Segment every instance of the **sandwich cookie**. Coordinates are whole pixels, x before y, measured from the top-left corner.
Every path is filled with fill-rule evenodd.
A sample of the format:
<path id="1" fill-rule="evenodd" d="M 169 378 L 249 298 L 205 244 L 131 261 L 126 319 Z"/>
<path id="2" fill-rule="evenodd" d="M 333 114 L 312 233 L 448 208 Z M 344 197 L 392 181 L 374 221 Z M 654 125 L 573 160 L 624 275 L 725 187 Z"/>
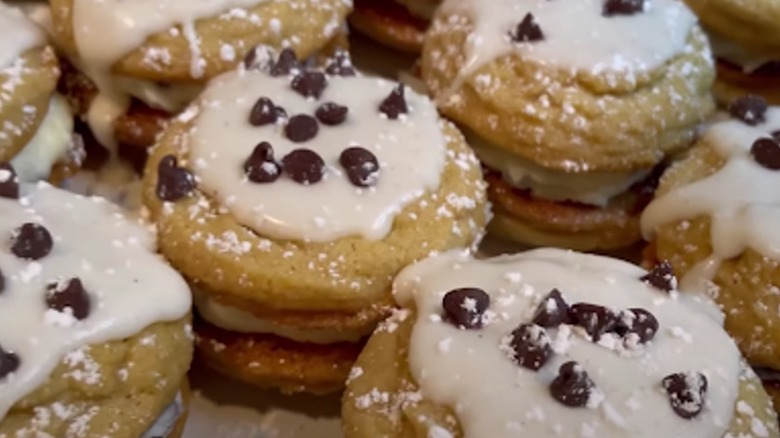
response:
<path id="1" fill-rule="evenodd" d="M 400 51 L 416 55 L 420 53 L 426 31 L 441 0 L 355 0 L 354 10 L 349 17 L 349 22 L 354 29 L 384 45 Z"/>

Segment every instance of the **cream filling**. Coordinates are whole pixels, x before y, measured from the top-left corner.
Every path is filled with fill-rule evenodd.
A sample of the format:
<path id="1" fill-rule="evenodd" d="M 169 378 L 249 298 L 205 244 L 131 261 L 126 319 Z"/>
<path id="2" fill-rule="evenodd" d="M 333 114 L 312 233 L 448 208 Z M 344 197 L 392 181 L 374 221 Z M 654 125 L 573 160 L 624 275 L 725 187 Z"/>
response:
<path id="1" fill-rule="evenodd" d="M 642 180 L 649 174 L 651 170 L 646 170 L 630 173 L 597 173 L 593 172 L 579 173 L 565 173 L 540 166 L 529 160 L 490 144 L 474 135 L 469 135 L 468 140 L 479 159 L 487 166 L 501 173 L 506 182 L 516 188 L 529 190 L 537 197 L 557 201 L 574 201 L 597 206 L 605 206 L 611 199 L 627 190 L 634 184 Z"/>
<path id="2" fill-rule="evenodd" d="M 709 30 L 708 33 L 713 53 L 716 57 L 727 61 L 742 68 L 743 72 L 749 74 L 754 72 L 764 65 L 776 61 L 780 61 L 780 56 L 776 55 L 775 56 L 761 55 L 750 52 L 736 43 Z"/>
<path id="3" fill-rule="evenodd" d="M 140 438 L 164 438 L 169 436 L 173 431 L 177 422 L 185 412 L 185 408 L 183 399 L 181 393 L 179 392 L 174 400 L 158 418 L 154 424 Z"/>
<path id="4" fill-rule="evenodd" d="M 49 104 L 47 113 L 34 136 L 25 147 L 10 161 L 22 181 L 35 181 L 48 178 L 54 164 L 62 160 L 66 155 L 72 140 L 73 126 L 73 116 L 68 104 L 62 96 L 54 95 Z"/>
<path id="5" fill-rule="evenodd" d="M 298 342 L 318 344 L 330 344 L 342 342 L 356 342 L 368 335 L 370 331 L 351 330 L 345 331 L 330 329 L 302 329 L 294 327 L 280 325 L 239 309 L 221 304 L 210 298 L 204 293 L 194 293 L 194 302 L 200 316 L 208 322 L 225 330 L 244 333 L 270 334 Z"/>
<path id="6" fill-rule="evenodd" d="M 424 0 L 394 0 L 403 6 L 413 15 L 417 17 L 428 21 L 432 20 L 436 11 L 439 6 L 440 2 L 435 2 Z"/>

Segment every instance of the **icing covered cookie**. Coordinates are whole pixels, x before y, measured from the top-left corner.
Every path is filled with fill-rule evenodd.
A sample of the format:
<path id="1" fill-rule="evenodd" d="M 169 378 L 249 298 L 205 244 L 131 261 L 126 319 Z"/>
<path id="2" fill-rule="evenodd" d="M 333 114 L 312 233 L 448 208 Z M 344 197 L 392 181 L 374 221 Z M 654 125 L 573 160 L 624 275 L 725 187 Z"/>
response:
<path id="1" fill-rule="evenodd" d="M 755 374 L 743 363 L 738 350 L 721 326 L 718 312 L 706 297 L 678 293 L 674 277 L 663 264 L 648 272 L 620 260 L 553 249 L 542 249 L 479 261 L 466 252 L 450 252 L 435 256 L 404 269 L 394 283 L 394 297 L 402 308 L 378 328 L 352 370 L 343 402 L 343 427 L 346 438 L 382 437 L 582 437 L 627 438 L 683 436 L 687 438 L 779 437 L 777 418 Z"/>
<path id="2" fill-rule="evenodd" d="M 55 93 L 56 85 L 60 74 L 56 57 L 53 51 L 48 45 L 43 31 L 16 9 L 0 3 L 0 32 L 2 39 L 0 46 L 0 87 L 4 90 L 0 94 L 0 117 L 3 121 L 0 131 L 0 161 L 11 161 L 20 177 L 28 181 L 47 179 L 58 181 L 72 173 L 79 167 L 82 151 L 78 142 L 74 142 L 72 136 L 73 128 L 72 115 L 64 99 Z"/>
<path id="3" fill-rule="evenodd" d="M 441 0 L 356 0 L 353 13 L 349 16 L 349 22 L 353 28 L 382 44 L 395 49 L 412 54 L 418 54 L 422 48 L 425 32 L 436 10 L 440 4 Z"/>
<path id="4" fill-rule="evenodd" d="M 714 54 L 718 60 L 717 69 L 718 76 L 713 90 L 718 101 L 725 105 L 744 94 L 751 93 L 762 95 L 773 104 L 780 104 L 780 29 L 777 24 L 780 20 L 780 3 L 775 1 L 701 0 L 686 0 L 687 4 L 697 13 L 710 38 Z"/>
<path id="5" fill-rule="evenodd" d="M 200 91 L 204 83 L 219 73 L 232 69 L 259 43 L 277 47 L 291 47 L 304 57 L 322 50 L 341 34 L 345 17 L 351 7 L 351 0 L 180 0 L 123 2 L 118 0 L 54 0 L 52 4 L 54 37 L 77 69 L 72 69 L 73 73 L 79 73 L 67 83 L 69 96 L 80 102 L 80 113 L 88 122 L 100 143 L 108 147 L 116 145 L 117 141 L 144 147 L 151 146 L 163 120 L 186 106 Z"/>
<path id="6" fill-rule="evenodd" d="M 432 102 L 404 86 L 357 73 L 344 52 L 318 68 L 301 64 L 290 49 L 274 57 L 260 55 L 247 66 L 214 79 L 194 105 L 172 123 L 147 163 L 144 198 L 156 221 L 164 255 L 195 285 L 196 305 L 204 322 L 196 329 L 201 355 L 215 368 L 253 384 L 278 386 L 287 391 L 309 390 L 322 393 L 340 387 L 359 349 L 359 343 L 386 313 L 391 279 L 403 266 L 432 252 L 471 245 L 480 238 L 487 215 L 484 187 L 478 163 L 456 128 L 440 119 Z"/>
<path id="7" fill-rule="evenodd" d="M 645 236 L 653 244 L 648 253 L 651 258 L 662 260 L 668 259 L 682 277 L 684 290 L 708 290 L 724 310 L 727 330 L 734 336 L 746 357 L 755 366 L 780 370 L 780 317 L 777 310 L 780 305 L 780 237 L 777 227 L 780 216 L 780 197 L 773 189 L 780 181 L 780 107 L 768 106 L 761 97 L 747 96 L 734 102 L 729 109 L 731 118 L 714 124 L 705 132 L 700 142 L 686 159 L 671 168 L 663 178 L 655 201 L 649 205 L 642 218 L 642 225 Z"/>
<path id="8" fill-rule="evenodd" d="M 0 172 L 0 232 L 3 236 L 0 256 L 0 437 L 7 438 L 26 436 L 108 436 L 122 438 L 165 436 L 182 414 L 182 396 L 177 394 L 186 382 L 186 374 L 192 355 L 192 339 L 188 315 L 192 304 L 187 283 L 154 252 L 154 236 L 147 227 L 124 217 L 115 206 L 99 198 L 86 198 L 57 189 L 45 183 L 26 184 L 9 177 L 12 168 L 4 163 Z M 164 418 L 158 419 L 165 411 L 173 412 Z M 154 428 L 156 435 L 145 434 Z"/>
<path id="9" fill-rule="evenodd" d="M 587 249 L 606 249 L 627 246 L 639 240 L 638 216 L 654 186 L 653 170 L 669 156 L 689 146 L 699 125 L 715 108 L 710 93 L 714 73 L 708 44 L 692 13 L 678 0 L 609 1 L 597 0 L 562 2 L 541 0 L 486 2 L 471 0 L 449 0 L 438 9 L 425 43 L 420 72 L 442 112 L 466 128 L 467 138 L 488 170 L 489 194 L 497 215 L 491 226 L 499 234 L 524 243 Z"/>

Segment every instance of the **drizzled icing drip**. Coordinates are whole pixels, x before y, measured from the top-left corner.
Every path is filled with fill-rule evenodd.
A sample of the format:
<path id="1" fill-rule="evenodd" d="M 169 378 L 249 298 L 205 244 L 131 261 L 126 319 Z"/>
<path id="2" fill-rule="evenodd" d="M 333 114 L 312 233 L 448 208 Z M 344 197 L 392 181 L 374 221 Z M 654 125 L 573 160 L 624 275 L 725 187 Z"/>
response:
<path id="1" fill-rule="evenodd" d="M 532 59 L 553 67 L 582 70 L 596 74 L 603 72 L 634 72 L 654 69 L 685 50 L 687 37 L 695 23 L 695 17 L 680 0 L 647 0 L 644 12 L 631 15 L 607 17 L 603 16 L 604 0 L 553 1 L 545 0 L 503 0 L 497 1 L 461 0 L 448 0 L 440 7 L 440 13 L 466 17 L 473 22 L 473 29 L 468 37 L 466 59 L 461 76 L 466 76 L 487 63 L 507 53 L 516 52 L 526 59 Z M 530 12 L 544 35 L 543 41 L 513 42 L 509 35 Z"/>
<path id="2" fill-rule="evenodd" d="M 42 44 L 45 40 L 42 31 L 31 21 L 25 17 L 23 13 L 4 4 L 0 4 L 0 34 L 3 36 L 0 39 L 0 69 L 9 65 L 27 50 Z"/>
<path id="3" fill-rule="evenodd" d="M 693 268 L 683 280 L 684 289 L 702 287 L 702 282 L 713 278 L 722 260 L 738 256 L 748 247 L 773 260 L 780 261 L 780 199 L 780 171 L 773 171 L 758 164 L 749 151 L 758 138 L 771 138 L 772 134 L 780 130 L 780 107 L 770 107 L 765 114 L 765 122 L 752 126 L 738 120 L 729 120 L 712 125 L 704 135 L 703 141 L 727 160 L 724 166 L 712 175 L 687 185 L 676 188 L 655 200 L 647 207 L 642 217 L 642 229 L 646 239 L 651 239 L 658 228 L 662 225 L 706 215 L 712 219 L 710 238 L 713 250 L 712 256 Z"/>
<path id="4" fill-rule="evenodd" d="M 425 260 L 402 271 L 395 284 L 394 293 L 399 304 L 416 309 L 417 315 L 409 347 L 409 367 L 426 400 L 453 408 L 466 437 L 492 437 L 542 436 L 620 438 L 649 438 L 662 437 L 710 438 L 724 436 L 734 414 L 741 364 L 738 350 L 717 322 L 699 308 L 706 298 L 658 290 L 640 279 L 648 273 L 635 266 L 619 260 L 552 249 L 544 249 L 479 261 L 464 253 L 451 252 Z M 568 303 L 593 303 L 588 307 L 607 310 L 633 309 L 654 315 L 657 331 L 646 335 L 647 344 L 619 344 L 619 335 L 604 332 L 597 343 L 585 336 L 583 330 L 560 318 L 551 328 L 527 327 L 533 321 L 544 323 L 538 316 L 540 306 L 550 312 L 559 311 L 544 299 L 556 288 Z M 490 295 L 482 329 L 459 329 L 443 316 L 442 299 L 446 292 L 462 287 L 479 288 Z M 702 373 L 709 383 L 703 410 L 691 421 L 676 414 L 662 381 L 677 373 Z M 508 357 L 505 347 L 507 334 L 512 333 L 518 343 L 516 328 L 521 325 L 537 343 L 525 346 L 525 357 Z M 576 388 L 587 388 L 590 394 L 584 401 Z M 534 359 L 531 366 L 517 364 L 518 359 Z M 538 353 L 542 347 L 549 350 L 543 356 L 529 356 L 529 352 Z M 549 336 L 536 336 L 543 329 Z"/>
<path id="5" fill-rule="evenodd" d="M 146 228 L 123 217 L 117 208 L 102 199 L 81 197 L 41 183 L 37 185 L 22 185 L 20 200 L 0 198 L 0 233 L 5 241 L 0 248 L 0 268 L 5 280 L 5 286 L 0 298 L 0 344 L 5 352 L 13 352 L 19 359 L 18 367 L 11 373 L 0 378 L 0 418 L 19 400 L 41 385 L 66 354 L 83 346 L 121 339 L 134 335 L 155 322 L 177 320 L 189 311 L 191 300 L 188 287 L 184 280 L 155 254 L 153 236 Z M 8 242 L 12 232 L 24 223 L 38 223 L 51 234 L 53 245 L 50 252 L 36 260 L 25 260 L 12 253 Z M 57 311 L 61 307 L 69 307 L 74 310 L 71 317 L 67 311 Z M 62 294 L 55 301 L 51 296 L 55 292 Z M 79 278 L 77 284 L 67 280 Z M 85 293 L 90 304 L 86 308 Z M 80 321 L 73 316 L 85 316 Z M 54 292 L 49 290 L 54 283 Z"/>
<path id="6" fill-rule="evenodd" d="M 241 223 L 263 235 L 275 238 L 314 241 L 331 241 L 345 236 L 358 235 L 371 240 L 381 239 L 390 232 L 395 215 L 407 204 L 427 191 L 438 187 L 446 156 L 446 144 L 433 103 L 408 89 L 400 91 L 403 97 L 397 97 L 396 84 L 380 79 L 357 76 L 329 76 L 319 99 L 303 97 L 300 86 L 293 88 L 295 74 L 274 77 L 264 72 L 241 70 L 215 78 L 199 101 L 199 111 L 188 142 L 190 167 L 198 178 L 200 189 L 219 200 Z M 348 108 L 344 122 L 336 124 L 319 123 L 312 116 L 327 101 Z M 283 175 L 249 180 L 244 171 L 249 156 L 251 165 L 276 173 L 275 159 L 282 167 Z M 260 114 L 253 108 L 258 102 L 267 109 L 267 124 Z M 271 146 L 259 156 L 252 151 L 263 141 Z M 285 116 L 276 116 L 274 105 L 284 110 Z"/>

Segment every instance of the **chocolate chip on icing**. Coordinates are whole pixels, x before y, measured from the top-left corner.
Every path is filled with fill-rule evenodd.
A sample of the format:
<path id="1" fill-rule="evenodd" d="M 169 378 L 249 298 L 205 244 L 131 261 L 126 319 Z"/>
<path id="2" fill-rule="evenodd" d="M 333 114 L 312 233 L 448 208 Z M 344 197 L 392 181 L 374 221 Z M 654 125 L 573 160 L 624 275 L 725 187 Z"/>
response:
<path id="1" fill-rule="evenodd" d="M 176 157 L 170 154 L 163 157 L 158 164 L 158 179 L 156 187 L 156 194 L 160 200 L 171 202 L 181 199 L 189 195 L 196 187 L 194 175 L 186 169 L 178 167 Z"/>
<path id="2" fill-rule="evenodd" d="M 677 284 L 677 280 L 674 274 L 672 265 L 667 261 L 663 261 L 652 268 L 646 275 L 641 277 L 640 280 L 658 289 L 668 292 L 670 292 L 676 288 Z"/>
<path id="3" fill-rule="evenodd" d="M 5 288 L 5 278 L 1 270 L 0 273 L 0 294 L 4 292 Z"/>
<path id="4" fill-rule="evenodd" d="M 274 152 L 270 143 L 266 142 L 260 142 L 254 149 L 252 153 L 244 163 L 244 171 L 250 181 L 257 183 L 267 183 L 275 181 L 281 175 L 281 169 L 279 165 L 274 159 Z"/>
<path id="5" fill-rule="evenodd" d="M 83 286 L 80 278 L 72 278 L 68 280 L 50 284 L 49 283 L 46 298 L 46 304 L 50 309 L 65 313 L 69 310 L 73 317 L 79 320 L 83 320 L 89 316 L 91 305 L 91 301 L 89 295 Z"/>
<path id="6" fill-rule="evenodd" d="M 763 97 L 755 95 L 746 95 L 735 100 L 730 104 L 728 109 L 731 116 L 740 120 L 749 125 L 754 126 L 761 124 L 765 122 L 765 114 L 768 108 L 767 102 Z"/>
<path id="7" fill-rule="evenodd" d="M 51 235 L 47 229 L 40 224 L 32 223 L 26 223 L 13 231 L 12 236 L 11 252 L 19 258 L 30 260 L 38 260 L 48 255 L 51 251 L 53 247 L 53 240 Z"/>
<path id="8" fill-rule="evenodd" d="M 595 388 L 595 384 L 589 377 L 586 371 L 577 362 L 569 361 L 560 366 L 558 375 L 550 384 L 550 392 L 553 398 L 565 405 L 571 407 L 584 407 L 588 405 L 592 393 Z"/>
<path id="9" fill-rule="evenodd" d="M 331 126 L 339 125 L 345 121 L 348 113 L 348 107 L 331 102 L 326 102 L 318 107 L 315 113 L 316 118 L 323 124 Z"/>
<path id="10" fill-rule="evenodd" d="M 17 354 L 4 350 L 2 346 L 0 346 L 0 381 L 18 369 L 20 365 L 20 359 Z"/>
<path id="11" fill-rule="evenodd" d="M 602 16 L 609 17 L 617 15 L 632 15 L 644 11 L 645 0 L 605 0 L 602 11 Z"/>
<path id="12" fill-rule="evenodd" d="M 381 103 L 379 107 L 379 111 L 384 114 L 390 119 L 396 120 L 400 114 L 404 114 L 408 113 L 408 108 L 404 93 L 405 88 L 403 84 L 398 84 L 391 92 Z"/>
<path id="13" fill-rule="evenodd" d="M 696 372 L 688 372 L 686 373 L 676 373 L 665 377 L 662 381 L 662 387 L 666 390 L 672 408 L 677 415 L 685 419 L 691 419 L 699 415 L 703 409 L 705 402 L 705 396 L 708 386 L 708 382 L 706 378 L 703 374 Z"/>
<path id="14" fill-rule="evenodd" d="M 569 306 L 564 299 L 560 291 L 554 288 L 543 301 L 539 305 L 535 313 L 533 320 L 534 323 L 542 327 L 549 328 L 553 328 L 562 324 L 566 324 L 570 323 Z"/>
<path id="15" fill-rule="evenodd" d="M 490 296 L 484 291 L 477 288 L 459 288 L 447 292 L 443 298 L 442 304 L 445 314 L 445 320 L 459 328 L 466 329 L 477 329 L 483 326 L 483 316 L 490 304 Z"/>
<path id="16" fill-rule="evenodd" d="M 510 343 L 513 353 L 513 358 L 517 364 L 528 369 L 536 371 L 543 367 L 553 355 L 553 351 L 551 345 L 551 341 L 545 330 L 538 325 L 532 324 L 520 324 L 511 334 Z"/>
<path id="17" fill-rule="evenodd" d="M 354 76 L 355 72 L 348 52 L 342 50 L 338 50 L 327 64 L 325 68 L 325 72 L 330 75 L 337 76 Z"/>
<path id="18" fill-rule="evenodd" d="M 346 172 L 348 178 L 352 184 L 358 187 L 369 187 L 375 185 L 378 179 L 379 164 L 374 154 L 366 149 L 360 147 L 355 146 L 345 149 L 341 154 L 339 160 Z"/>
<path id="19" fill-rule="evenodd" d="M 603 306 L 587 303 L 576 303 L 570 307 L 570 316 L 572 323 L 584 329 L 592 338 L 594 342 L 598 342 L 603 334 L 613 331 L 616 326 L 618 319 L 617 315 L 611 310 Z"/>
<path id="20" fill-rule="evenodd" d="M 4 198 L 17 199 L 19 198 L 19 183 L 17 174 L 11 164 L 3 161 L 0 165 L 0 197 Z"/>
<path id="21" fill-rule="evenodd" d="M 653 339 L 659 328 L 658 321 L 653 314 L 644 309 L 638 308 L 633 308 L 620 313 L 617 324 L 614 331 L 621 336 L 624 337 L 630 334 L 634 334 L 637 336 L 639 343 L 646 343 Z"/>
<path id="22" fill-rule="evenodd" d="M 292 71 L 301 68 L 294 50 L 286 48 L 281 51 L 277 60 L 271 66 L 269 71 L 270 75 L 275 77 L 290 74 Z"/>
<path id="23" fill-rule="evenodd" d="M 544 35 L 534 16 L 529 12 L 523 19 L 509 34 L 511 41 L 520 43 L 521 42 L 532 42 L 544 40 Z"/>
<path id="24" fill-rule="evenodd" d="M 294 116 L 290 117 L 284 129 L 286 137 L 294 142 L 299 143 L 308 141 L 315 137 L 319 130 L 319 126 L 317 120 L 312 116 L 305 114 L 299 114 Z"/>
<path id="25" fill-rule="evenodd" d="M 279 114 L 278 107 L 268 97 L 260 97 L 256 102 L 250 111 L 249 117 L 248 119 L 250 124 L 254 126 L 262 126 L 274 123 L 278 120 Z"/>
<path id="26" fill-rule="evenodd" d="M 758 138 L 753 144 L 750 152 L 756 162 L 763 167 L 772 170 L 780 170 L 780 141 L 768 138 Z"/>
<path id="27" fill-rule="evenodd" d="M 282 168 L 285 174 L 293 180 L 299 183 L 307 185 L 313 184 L 319 182 L 323 177 L 325 168 L 325 164 L 322 158 L 314 151 L 307 149 L 296 149 L 285 156 L 282 160 Z"/>
<path id="28" fill-rule="evenodd" d="M 313 97 L 319 99 L 327 85 L 327 79 L 323 72 L 309 70 L 296 75 L 291 82 L 291 87 L 301 95 L 308 98 Z"/>

